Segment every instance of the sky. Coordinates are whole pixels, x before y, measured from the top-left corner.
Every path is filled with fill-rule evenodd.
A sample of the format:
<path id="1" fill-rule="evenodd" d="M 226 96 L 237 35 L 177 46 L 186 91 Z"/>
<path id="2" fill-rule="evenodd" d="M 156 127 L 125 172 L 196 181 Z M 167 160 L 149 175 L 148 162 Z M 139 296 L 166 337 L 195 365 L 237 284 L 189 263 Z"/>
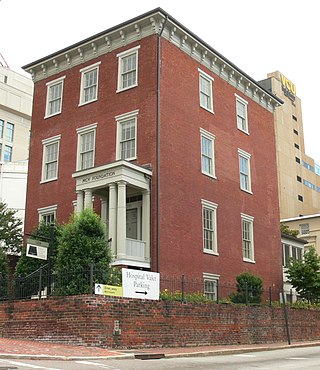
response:
<path id="1" fill-rule="evenodd" d="M 264 2 L 255 0 L 204 0 L 200 2 L 184 0 L 123 0 L 119 1 L 103 0 L 0 0 L 0 52 L 12 70 L 25 74 L 21 67 L 25 65 L 132 18 L 140 15 L 155 8 L 160 7 L 249 75 L 258 81 L 266 78 L 268 73 L 278 70 L 296 85 L 297 96 L 301 99 L 306 153 L 320 163 L 320 120 L 317 110 L 320 81 L 320 73 L 315 70 L 319 64 L 320 48 L 320 29 L 319 14 L 316 1 L 308 0 L 269 0 Z"/>

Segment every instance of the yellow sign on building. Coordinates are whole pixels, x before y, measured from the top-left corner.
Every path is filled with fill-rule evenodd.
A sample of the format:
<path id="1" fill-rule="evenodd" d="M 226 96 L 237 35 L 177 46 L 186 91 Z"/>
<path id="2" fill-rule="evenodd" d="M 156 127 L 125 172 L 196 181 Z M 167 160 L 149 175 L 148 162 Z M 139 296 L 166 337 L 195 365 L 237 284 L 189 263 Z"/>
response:
<path id="1" fill-rule="evenodd" d="M 288 79 L 284 76 L 285 75 L 280 74 L 281 80 L 282 88 L 285 94 L 289 99 L 294 100 L 295 100 L 296 92 L 296 86 Z"/>

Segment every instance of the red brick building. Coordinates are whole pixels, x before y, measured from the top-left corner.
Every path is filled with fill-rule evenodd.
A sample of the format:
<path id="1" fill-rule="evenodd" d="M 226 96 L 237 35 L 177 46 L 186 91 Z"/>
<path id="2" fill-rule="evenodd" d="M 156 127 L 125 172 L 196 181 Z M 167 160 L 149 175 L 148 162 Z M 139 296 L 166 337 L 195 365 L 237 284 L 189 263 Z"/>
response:
<path id="1" fill-rule="evenodd" d="M 282 102 L 245 73 L 161 9 L 158 8 L 27 65 L 23 68 L 32 74 L 35 84 L 26 211 L 26 232 L 30 232 L 41 218 L 48 222 L 55 219 L 60 223 L 67 221 L 74 210 L 78 212 L 85 207 L 93 207 L 107 224 L 116 265 L 147 269 L 171 275 L 183 274 L 211 282 L 230 282 L 241 272 L 248 270 L 262 276 L 266 285 L 274 284 L 279 287 L 282 283 L 281 249 L 273 111 Z"/>

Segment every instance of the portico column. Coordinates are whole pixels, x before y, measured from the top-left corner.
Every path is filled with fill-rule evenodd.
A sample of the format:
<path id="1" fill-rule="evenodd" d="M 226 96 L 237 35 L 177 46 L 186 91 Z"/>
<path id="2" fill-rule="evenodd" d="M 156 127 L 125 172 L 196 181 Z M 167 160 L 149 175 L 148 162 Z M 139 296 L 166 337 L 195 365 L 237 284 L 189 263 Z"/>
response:
<path id="1" fill-rule="evenodd" d="M 105 227 L 105 231 L 106 230 L 107 220 L 107 203 L 106 199 L 101 199 L 101 220 L 103 223 Z M 109 239 L 109 236 L 108 237 Z"/>
<path id="2" fill-rule="evenodd" d="M 116 256 L 116 233 L 117 227 L 116 229 L 117 221 L 117 199 L 116 184 L 112 182 L 109 186 L 109 239 L 113 239 L 111 241 L 111 250 L 113 255 Z"/>
<path id="3" fill-rule="evenodd" d="M 118 194 L 117 217 L 117 257 L 120 259 L 126 256 L 126 247 L 125 243 L 126 239 L 126 183 L 125 181 L 122 181 L 118 182 Z"/>
<path id="4" fill-rule="evenodd" d="M 83 209 L 83 205 L 84 201 L 83 196 L 83 192 L 81 191 L 76 191 L 77 196 L 77 200 L 76 209 L 77 214 L 81 213 Z"/>
<path id="5" fill-rule="evenodd" d="M 86 208 L 90 208 L 91 210 L 93 206 L 92 203 L 92 190 L 90 189 L 86 189 L 85 191 L 85 195 L 84 206 Z"/>
<path id="6" fill-rule="evenodd" d="M 149 191 L 144 191 L 142 194 L 142 240 L 145 241 L 145 260 L 149 261 L 150 257 L 150 191 L 148 190 Z"/>

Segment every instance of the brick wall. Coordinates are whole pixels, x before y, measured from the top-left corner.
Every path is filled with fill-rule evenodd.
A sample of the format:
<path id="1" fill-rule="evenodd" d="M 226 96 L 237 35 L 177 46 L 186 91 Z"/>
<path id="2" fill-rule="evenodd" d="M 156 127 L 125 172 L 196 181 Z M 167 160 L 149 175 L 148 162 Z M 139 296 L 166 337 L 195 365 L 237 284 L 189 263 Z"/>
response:
<path id="1" fill-rule="evenodd" d="M 283 309 L 258 306 L 250 307 L 242 306 L 207 304 L 198 304 L 161 301 L 146 301 L 95 296 L 59 297 L 41 300 L 0 302 L 0 337 L 35 339 L 93 346 L 121 348 L 192 346 L 216 344 L 242 344 L 274 342 L 285 342 L 287 338 L 283 313 Z M 320 338 L 320 311 L 289 309 L 288 315 L 292 341 L 314 340 Z M 122 333 L 114 332 L 115 321 L 118 321 Z"/>

